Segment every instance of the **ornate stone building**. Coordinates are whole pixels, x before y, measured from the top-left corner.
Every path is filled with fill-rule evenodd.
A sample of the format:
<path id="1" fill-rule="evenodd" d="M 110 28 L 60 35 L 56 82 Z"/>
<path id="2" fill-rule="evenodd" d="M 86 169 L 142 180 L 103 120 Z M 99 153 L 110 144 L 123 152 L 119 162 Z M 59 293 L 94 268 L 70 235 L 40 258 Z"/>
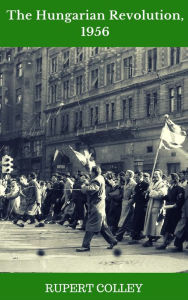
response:
<path id="1" fill-rule="evenodd" d="M 85 148 L 89 149 L 104 171 L 110 169 L 116 172 L 128 169 L 141 169 L 145 171 L 151 171 L 156 151 L 158 146 L 161 129 L 164 124 L 164 115 L 168 114 L 173 121 L 181 125 L 187 130 L 188 120 L 188 48 L 171 47 L 161 48 L 132 47 L 126 48 L 95 47 L 25 48 L 0 48 L 0 91 L 1 111 L 0 115 L 1 147 L 9 146 L 16 161 L 16 167 L 18 171 L 27 173 L 28 170 L 38 170 L 41 176 L 48 178 L 52 172 L 68 170 L 75 172 L 79 166 L 67 146 L 71 145 L 74 149 L 82 152 Z M 181 150 L 160 150 L 157 166 L 168 173 L 188 168 L 188 160 L 186 151 L 188 147 L 188 139 Z M 63 155 L 58 157 L 56 161 L 52 160 L 56 149 L 62 151 Z"/>
<path id="2" fill-rule="evenodd" d="M 63 151 L 70 157 L 69 152 L 65 146 L 70 144 L 76 150 L 81 151 L 86 147 L 93 152 L 95 159 L 102 167 L 104 171 L 110 169 L 117 171 L 131 169 L 141 169 L 145 171 L 151 171 L 156 151 L 158 146 L 161 129 L 164 124 L 164 115 L 168 113 L 173 120 L 187 129 L 188 117 L 188 48 L 147 48 L 143 47 L 125 48 L 51 48 L 48 52 L 48 69 L 49 83 L 48 102 L 46 106 L 47 125 L 46 148 L 46 171 L 54 170 L 53 155 L 56 148 Z M 188 167 L 187 154 L 182 150 L 176 150 L 171 151 L 161 150 L 160 152 L 157 166 L 167 172 L 177 171 Z M 64 164 L 63 159 L 57 163 L 71 168 L 71 163 L 76 168 L 75 162 Z M 187 140 L 183 148 L 186 152 L 188 144 Z"/>

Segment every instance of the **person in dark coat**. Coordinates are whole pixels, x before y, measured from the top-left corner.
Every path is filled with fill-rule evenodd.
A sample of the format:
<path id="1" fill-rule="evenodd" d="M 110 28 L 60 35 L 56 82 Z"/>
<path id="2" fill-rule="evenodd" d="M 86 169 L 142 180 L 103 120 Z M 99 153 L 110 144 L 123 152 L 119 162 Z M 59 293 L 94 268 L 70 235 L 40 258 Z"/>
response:
<path id="1" fill-rule="evenodd" d="M 163 226 L 161 230 L 161 236 L 162 234 L 164 240 L 161 246 L 156 247 L 156 249 L 161 250 L 166 248 L 174 238 L 174 232 L 179 221 L 181 217 L 181 212 L 185 199 L 185 193 L 184 189 L 180 186 L 179 181 L 179 177 L 176 173 L 172 173 L 170 176 L 171 178 L 170 183 L 170 187 L 168 188 L 168 192 L 166 196 L 165 195 L 164 200 L 166 200 L 166 204 L 164 205 L 163 209 L 166 209 L 166 215 L 164 221 Z"/>
<path id="2" fill-rule="evenodd" d="M 182 252 L 183 250 L 183 243 L 186 241 L 188 241 L 188 182 L 187 185 L 185 187 L 185 200 L 182 210 L 181 218 L 178 223 L 175 230 L 175 239 L 174 244 L 175 248 L 172 250 L 175 252 Z M 188 179 L 188 175 L 186 171 L 186 180 Z"/>
<path id="3" fill-rule="evenodd" d="M 83 185 L 85 180 L 86 180 L 85 174 L 82 173 L 84 172 L 80 172 L 80 173 L 76 179 L 73 186 L 72 196 L 72 200 L 75 204 L 74 213 L 72 219 L 73 217 L 73 222 L 69 226 L 73 228 L 74 229 L 77 227 L 79 229 L 83 227 L 83 223 L 85 216 L 85 203 L 86 205 L 87 198 L 86 194 L 83 194 L 81 190 L 82 185 Z M 79 225 L 79 227 L 76 226 Z"/>
<path id="4" fill-rule="evenodd" d="M 105 177 L 105 183 L 106 197 L 105 204 L 106 202 L 105 209 L 106 213 L 107 223 L 109 225 L 111 215 L 110 217 L 110 214 L 111 203 L 112 197 L 110 195 L 110 194 L 113 190 L 115 186 L 115 183 L 113 179 L 113 173 L 109 171 L 105 174 L 104 179 Z"/>
<path id="5" fill-rule="evenodd" d="M 37 177 L 35 173 L 33 171 L 29 176 L 29 183 L 27 187 L 24 192 L 24 195 L 26 192 L 27 202 L 27 207 L 26 214 L 30 220 L 30 224 L 35 223 L 35 219 L 37 215 L 41 215 L 40 207 L 41 205 L 41 198 L 40 187 L 37 181 Z"/>
<path id="6" fill-rule="evenodd" d="M 135 173 L 135 180 L 137 184 L 136 184 L 132 201 L 133 202 L 129 204 L 135 204 L 135 209 L 134 209 L 132 230 L 131 234 L 132 240 L 130 243 L 131 244 L 135 243 L 143 237 L 141 233 L 144 227 L 144 223 L 147 206 L 147 204 L 148 198 L 146 194 L 149 186 L 149 183 L 145 182 L 143 177 L 143 173 L 139 171 Z"/>
<path id="7" fill-rule="evenodd" d="M 86 230 L 81 249 L 80 247 L 75 250 L 78 252 L 90 251 L 90 243 L 95 233 L 100 232 L 104 238 L 110 245 L 107 249 L 111 249 L 118 243 L 108 227 L 106 222 L 105 205 L 105 181 L 101 173 L 101 169 L 97 166 L 93 166 L 91 172 L 91 180 L 89 184 L 82 187 L 82 191 L 86 193 L 88 198 L 88 217 L 86 225 Z"/>
<path id="8" fill-rule="evenodd" d="M 108 222 L 107 222 L 113 234 L 117 234 L 116 233 L 118 229 L 118 225 L 120 218 L 122 207 L 122 202 L 124 190 L 125 178 L 125 173 L 123 172 L 122 171 L 119 175 L 119 179 L 118 184 L 114 186 L 113 191 L 112 190 L 109 194 L 109 197 L 111 197 L 111 201 L 109 213 L 108 218 Z"/>

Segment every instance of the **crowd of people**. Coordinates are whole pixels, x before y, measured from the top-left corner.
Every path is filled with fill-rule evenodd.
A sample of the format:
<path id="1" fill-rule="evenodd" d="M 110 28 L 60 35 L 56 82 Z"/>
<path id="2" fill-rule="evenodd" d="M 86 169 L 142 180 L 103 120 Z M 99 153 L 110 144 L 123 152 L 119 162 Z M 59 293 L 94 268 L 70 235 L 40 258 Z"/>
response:
<path id="1" fill-rule="evenodd" d="M 16 226 L 23 227 L 27 224 L 33 224 L 37 227 L 43 227 L 47 224 L 58 224 L 62 226 L 68 226 L 74 229 L 85 231 L 82 246 L 75 250 L 79 252 L 89 251 L 91 241 L 94 235 L 100 233 L 109 244 L 108 249 L 111 249 L 125 238 L 128 238 L 128 243 L 133 244 L 140 243 L 141 239 L 146 239 L 140 244 L 145 247 L 152 247 L 158 239 L 163 238 L 162 243 L 158 244 L 156 249 L 160 250 L 165 249 L 173 242 L 175 247 L 171 250 L 182 252 L 184 241 L 188 241 L 188 172 L 172 173 L 168 177 L 159 170 L 155 170 L 151 179 L 150 173 L 134 172 L 130 170 L 116 174 L 110 171 L 102 174 L 99 166 L 93 166 L 91 172 L 78 172 L 76 176 L 71 176 L 71 173 L 61 174 L 53 174 L 50 181 L 38 181 L 35 173 L 33 172 L 27 177 L 22 175 L 18 178 L 13 178 L 9 175 L 5 175 L 0 181 L 0 219 L 12 221 Z"/>

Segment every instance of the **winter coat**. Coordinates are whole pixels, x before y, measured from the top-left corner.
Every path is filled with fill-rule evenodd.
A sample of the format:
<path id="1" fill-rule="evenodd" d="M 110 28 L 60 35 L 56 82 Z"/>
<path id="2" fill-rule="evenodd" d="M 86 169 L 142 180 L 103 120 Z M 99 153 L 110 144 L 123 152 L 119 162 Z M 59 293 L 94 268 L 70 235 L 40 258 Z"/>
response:
<path id="1" fill-rule="evenodd" d="M 122 227 L 127 217 L 128 216 L 130 215 L 130 211 L 133 211 L 133 206 L 128 204 L 129 201 L 132 197 L 134 193 L 135 185 L 136 187 L 136 183 L 133 179 L 129 179 L 131 180 L 126 184 L 124 186 L 124 190 L 122 203 L 122 207 L 121 214 L 119 222 L 118 227 Z M 132 213 L 131 214 L 132 216 Z"/>
<path id="2" fill-rule="evenodd" d="M 159 222 L 158 216 L 159 218 L 160 211 L 163 205 L 164 200 L 163 199 L 167 194 L 167 187 L 165 183 L 161 180 L 151 184 L 149 195 L 149 199 L 146 212 L 144 228 L 144 235 L 151 236 L 159 236 L 161 231 L 162 224 L 163 224 L 162 220 Z"/>
<path id="3" fill-rule="evenodd" d="M 86 225 L 86 231 L 93 232 L 100 232 L 102 224 L 104 221 L 106 217 L 105 212 L 105 181 L 102 175 L 100 175 L 91 180 L 90 184 L 85 187 L 86 192 L 88 200 L 88 219 Z"/>

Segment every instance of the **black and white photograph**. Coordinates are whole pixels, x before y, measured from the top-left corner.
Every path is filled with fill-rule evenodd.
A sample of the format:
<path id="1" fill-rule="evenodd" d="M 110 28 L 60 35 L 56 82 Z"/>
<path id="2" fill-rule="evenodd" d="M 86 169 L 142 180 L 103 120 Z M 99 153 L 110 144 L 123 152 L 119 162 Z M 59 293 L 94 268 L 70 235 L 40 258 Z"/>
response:
<path id="1" fill-rule="evenodd" d="M 67 273 L 166 273 L 188 272 L 188 71 L 188 48 L 184 47 L 0 47 L 0 228 L 0 272 Z"/>

